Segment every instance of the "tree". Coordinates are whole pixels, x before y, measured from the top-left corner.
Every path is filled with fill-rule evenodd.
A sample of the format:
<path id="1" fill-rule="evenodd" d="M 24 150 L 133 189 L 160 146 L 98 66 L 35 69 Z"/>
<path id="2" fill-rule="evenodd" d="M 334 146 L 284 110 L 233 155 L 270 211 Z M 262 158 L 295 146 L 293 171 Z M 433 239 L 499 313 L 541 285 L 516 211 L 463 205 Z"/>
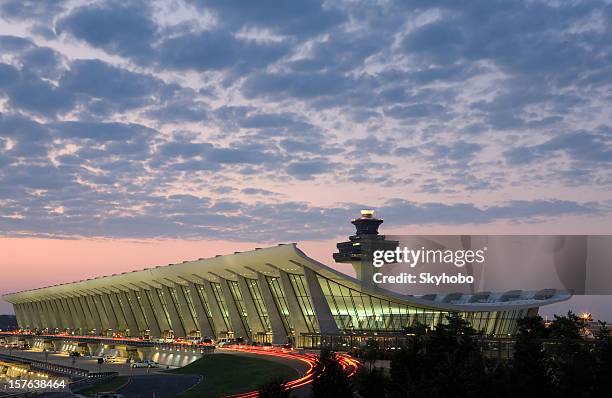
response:
<path id="1" fill-rule="evenodd" d="M 578 316 L 571 311 L 568 311 L 567 316 L 562 316 L 554 315 L 554 319 L 551 323 L 549 328 L 550 330 L 550 338 L 563 339 L 578 340 L 582 337 L 581 332 L 585 328 L 587 320 Z"/>
<path id="2" fill-rule="evenodd" d="M 261 386 L 258 391 L 258 398 L 291 398 L 291 392 L 284 388 L 283 384 L 284 384 L 283 380 L 279 379 L 273 379 Z"/>
<path id="3" fill-rule="evenodd" d="M 556 350 L 552 353 L 553 361 L 550 368 L 554 373 L 559 397 L 592 397 L 595 379 L 595 359 L 590 347 L 582 341 L 583 332 L 591 316 L 580 317 L 569 310 L 566 316 L 556 316 L 549 328 L 551 338 L 558 340 L 554 346 Z"/>
<path id="4" fill-rule="evenodd" d="M 599 328 L 597 336 L 598 340 L 603 341 L 609 341 L 610 337 L 610 332 L 607 325 L 607 322 L 605 321 L 598 320 L 599 326 Z"/>
<path id="5" fill-rule="evenodd" d="M 387 387 L 389 380 L 382 369 L 375 369 L 377 368 L 370 369 L 363 367 L 359 369 L 359 370 L 356 376 L 356 388 L 358 393 L 361 398 L 383 398 L 388 396 L 386 385 Z"/>
<path id="6" fill-rule="evenodd" d="M 323 348 L 314 367 L 315 378 L 312 384 L 312 397 L 317 398 L 331 397 L 338 398 L 353 398 L 352 386 L 348 376 L 342 367 L 336 354 L 327 348 Z"/>
<path id="7" fill-rule="evenodd" d="M 600 326 L 598 336 L 598 341 L 594 354 L 595 360 L 594 373 L 595 371 L 593 396 L 607 396 L 612 390 L 612 368 L 612 336 L 610 336 L 606 321 L 599 321 Z"/>
<path id="8" fill-rule="evenodd" d="M 372 370 L 374 364 L 376 360 L 380 359 L 381 355 L 378 341 L 373 339 L 368 339 L 364 347 L 363 347 L 361 355 L 363 360 L 368 364 L 370 370 Z"/>
<path id="9" fill-rule="evenodd" d="M 549 370 L 550 362 L 550 358 L 545 352 L 542 340 L 547 334 L 543 320 L 540 316 L 532 316 L 518 320 L 518 331 L 516 337 L 511 373 L 512 379 L 521 382 L 512 384 L 511 388 L 516 396 L 543 396 L 551 391 L 552 385 L 552 376 Z"/>

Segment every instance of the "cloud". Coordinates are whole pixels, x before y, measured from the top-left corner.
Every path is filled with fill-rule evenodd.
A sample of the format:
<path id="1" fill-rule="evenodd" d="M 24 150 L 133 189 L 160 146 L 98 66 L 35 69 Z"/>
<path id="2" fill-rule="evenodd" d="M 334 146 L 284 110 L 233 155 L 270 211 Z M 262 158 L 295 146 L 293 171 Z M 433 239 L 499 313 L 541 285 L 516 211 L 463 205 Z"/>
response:
<path id="1" fill-rule="evenodd" d="M 62 11 L 65 2 L 62 0 L 4 0 L 0 5 L 0 9 L 2 17 L 8 19 L 22 20 L 25 19 L 50 19 L 55 15 Z"/>
<path id="2" fill-rule="evenodd" d="M 141 137 L 148 132 L 154 134 L 153 130 L 137 124 L 128 124 L 113 122 L 103 123 L 105 122 L 60 122 L 51 125 L 51 129 L 56 132 L 57 136 L 61 137 L 87 139 L 95 141 L 131 141 L 137 137 Z"/>
<path id="3" fill-rule="evenodd" d="M 84 101 L 103 101 L 105 113 L 112 111 L 123 111 L 128 108 L 140 108 L 148 105 L 153 102 L 165 85 L 162 81 L 149 75 L 133 72 L 113 66 L 101 61 L 100 60 L 78 60 L 71 63 L 70 69 L 65 72 L 59 82 L 62 89 L 75 95 L 79 95 L 89 97 Z M 100 102 L 92 109 L 100 109 Z"/>
<path id="4" fill-rule="evenodd" d="M 281 0 L 266 1 L 255 4 L 247 1 L 200 0 L 195 3 L 203 10 L 212 10 L 217 13 L 219 21 L 238 31 L 241 27 L 253 27 L 266 28 L 280 34 L 302 37 L 319 34 L 343 22 L 347 18 L 341 11 L 318 0 L 310 0 L 288 3 Z"/>
<path id="5" fill-rule="evenodd" d="M 484 1 L 460 5 L 453 1 L 373 2 L 271 1 L 252 3 L 213 0 L 154 2 L 101 0 L 93 2 L 7 2 L 0 3 L 4 34 L 0 39 L 0 233 L 46 236 L 203 237 L 251 240 L 254 232 L 269 240 L 328 237 L 347 232 L 337 221 L 350 219 L 364 197 L 373 198 L 370 204 L 399 225 L 432 224 L 440 225 L 533 222 L 571 215 L 581 220 L 610 217 L 609 208 L 599 204 L 610 200 L 612 144 L 610 140 L 612 65 L 610 6 L 597 0 L 582 2 Z M 323 221 L 307 231 L 302 227 L 315 217 Z M 51 211 L 61 205 L 64 215 Z M 338 198 L 354 198 L 339 204 Z"/>
<path id="6" fill-rule="evenodd" d="M 558 135 L 540 144 L 529 146 L 518 146 L 505 152 L 506 160 L 511 164 L 518 164 L 531 163 L 535 161 L 555 156 L 556 153 L 562 153 L 568 156 L 573 161 L 589 164 L 608 163 L 612 162 L 612 135 L 610 129 L 606 127 L 594 132 L 575 132 Z"/>
<path id="7" fill-rule="evenodd" d="M 334 165 L 326 159 L 322 158 L 315 158 L 311 159 L 303 160 L 292 162 L 287 166 L 287 172 L 292 176 L 300 180 L 305 180 L 312 179 L 314 175 L 332 172 Z"/>
<path id="8" fill-rule="evenodd" d="M 159 45 L 159 63 L 161 67 L 179 70 L 205 70 L 236 69 L 243 71 L 260 68 L 277 60 L 288 52 L 288 46 L 283 43 L 259 43 L 253 40 L 236 39 L 231 32 L 205 31 L 197 34 L 188 33 L 165 40 Z"/>
<path id="9" fill-rule="evenodd" d="M 94 47 L 103 49 L 109 52 L 135 59 L 141 62 L 146 62 L 150 57 L 153 43 L 156 38 L 158 28 L 151 16 L 151 10 L 147 2 L 134 1 L 120 2 L 111 1 L 102 3 L 94 3 L 72 9 L 69 14 L 61 19 L 56 26 L 57 33 L 68 33 L 74 37 L 85 42 Z"/>

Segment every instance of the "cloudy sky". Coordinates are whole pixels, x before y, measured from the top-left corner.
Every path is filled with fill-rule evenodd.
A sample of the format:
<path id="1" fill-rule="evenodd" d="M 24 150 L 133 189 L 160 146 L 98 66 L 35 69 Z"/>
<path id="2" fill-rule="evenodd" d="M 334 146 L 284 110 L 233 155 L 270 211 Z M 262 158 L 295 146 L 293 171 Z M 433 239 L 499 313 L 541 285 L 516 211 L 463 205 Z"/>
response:
<path id="1" fill-rule="evenodd" d="M 28 266 L 28 278 L 2 278 L 0 292 L 65 279 L 66 275 L 41 275 L 47 264 L 64 264 L 70 275 L 89 276 L 117 268 L 182 260 L 187 254 L 223 252 L 254 243 L 301 242 L 327 261 L 336 239 L 351 232 L 346 223 L 362 207 L 375 207 L 394 233 L 612 233 L 612 6 L 604 1 L 474 1 L 459 5 L 457 1 L 228 1 L 52 1 L 0 0 L 0 229 L 3 267 Z M 142 253 L 142 263 L 125 260 L 125 252 Z M 111 253 L 103 270 L 92 266 Z"/>

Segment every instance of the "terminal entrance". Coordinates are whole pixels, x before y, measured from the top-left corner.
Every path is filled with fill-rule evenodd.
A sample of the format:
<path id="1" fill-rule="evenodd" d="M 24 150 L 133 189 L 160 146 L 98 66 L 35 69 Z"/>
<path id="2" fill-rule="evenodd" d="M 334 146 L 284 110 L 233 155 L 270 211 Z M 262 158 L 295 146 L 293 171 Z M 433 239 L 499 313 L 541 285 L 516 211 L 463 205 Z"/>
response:
<path id="1" fill-rule="evenodd" d="M 253 341 L 259 343 L 272 343 L 272 333 L 269 332 L 265 333 L 260 332 L 253 335 Z"/>

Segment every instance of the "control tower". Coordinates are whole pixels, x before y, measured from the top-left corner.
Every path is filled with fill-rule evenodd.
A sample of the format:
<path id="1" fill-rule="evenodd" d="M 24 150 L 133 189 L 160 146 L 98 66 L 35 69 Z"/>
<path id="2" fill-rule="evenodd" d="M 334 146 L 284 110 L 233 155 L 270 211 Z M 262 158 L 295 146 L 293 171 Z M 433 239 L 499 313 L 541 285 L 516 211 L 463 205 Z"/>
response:
<path id="1" fill-rule="evenodd" d="M 373 251 L 378 250 L 393 250 L 400 245 L 398 241 L 387 240 L 385 235 L 379 235 L 378 228 L 383 223 L 382 219 L 375 218 L 374 214 L 374 210 L 361 210 L 360 217 L 351 221 L 356 229 L 355 235 L 349 236 L 349 241 L 337 243 L 338 252 L 333 254 L 334 262 L 343 263 L 351 263 L 356 271 L 356 278 L 360 280 L 365 285 L 374 284 L 373 279 L 373 275 L 376 271 L 374 266 L 372 265 Z"/>

